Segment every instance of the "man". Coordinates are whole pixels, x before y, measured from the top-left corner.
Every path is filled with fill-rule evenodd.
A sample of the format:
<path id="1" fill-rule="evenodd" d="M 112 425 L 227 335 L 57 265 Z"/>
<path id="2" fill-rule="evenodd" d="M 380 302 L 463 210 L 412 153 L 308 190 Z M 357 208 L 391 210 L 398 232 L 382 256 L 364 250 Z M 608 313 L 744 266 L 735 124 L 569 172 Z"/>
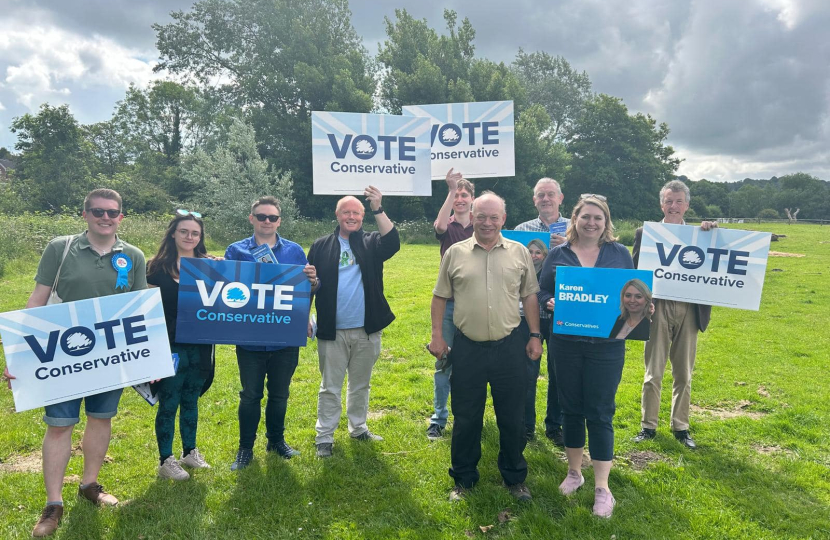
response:
<path id="1" fill-rule="evenodd" d="M 711 315 L 711 306 L 659 299 L 654 299 L 655 311 L 651 321 L 650 338 L 645 345 L 645 374 L 642 392 L 642 411 L 641 430 L 633 441 L 640 442 L 656 438 L 662 381 L 668 357 L 671 361 L 673 382 L 672 389 L 671 428 L 676 439 L 687 448 L 695 449 L 696 445 L 689 432 L 689 414 L 692 372 L 694 367 L 698 331 L 706 331 Z M 690 190 L 684 182 L 673 180 L 664 185 L 660 192 L 660 202 L 664 216 L 663 223 L 686 224 L 683 218 L 690 205 Z M 636 268 L 638 264 L 643 228 L 636 230 L 633 251 L 633 260 Z M 703 221 L 700 228 L 705 231 L 718 226 L 717 222 Z"/>
<path id="2" fill-rule="evenodd" d="M 461 499 L 479 479 L 477 465 L 481 455 L 481 436 L 487 387 L 489 382 L 500 436 L 498 464 L 504 483 L 512 495 L 519 500 L 531 500 L 531 493 L 524 483 L 527 475 L 527 463 L 524 458 L 523 414 L 526 377 L 524 362 L 526 356 L 538 361 L 542 350 L 537 296 L 539 288 L 530 254 L 522 244 L 504 239 L 500 233 L 506 218 L 505 201 L 491 192 L 485 192 L 476 201 L 473 211 L 474 236 L 450 247 L 443 258 L 431 305 L 432 335 L 428 350 L 438 358 L 449 352 L 443 329 L 443 320 L 447 299 L 454 298 L 456 302 L 453 318 L 457 330 L 450 358 L 454 366 L 451 389 L 454 424 L 452 439 L 450 476 L 456 481 L 449 500 Z M 518 330 L 520 317 L 516 306 L 521 298 L 530 330 L 530 339 L 525 341 Z"/>
<path id="3" fill-rule="evenodd" d="M 395 319 L 383 292 L 383 263 L 400 250 L 400 238 L 397 230 L 382 208 L 382 192 L 370 185 L 364 192 L 376 221 L 378 232 L 363 232 L 364 207 L 359 200 L 351 196 L 344 197 L 338 201 L 335 212 L 338 225 L 332 234 L 316 240 L 309 250 L 308 259 L 318 269 L 321 285 L 315 299 L 318 322 L 318 344 L 319 366 L 322 378 L 318 395 L 318 416 L 316 424 L 316 455 L 321 458 L 332 457 L 335 430 L 342 412 L 341 394 L 344 378 L 348 372 L 348 383 L 346 403 L 349 433 L 352 439 L 381 441 L 382 437 L 371 432 L 367 425 L 370 382 L 372 369 L 380 353 L 382 330 Z"/>
<path id="4" fill-rule="evenodd" d="M 557 223 L 569 224 L 570 220 L 560 214 L 559 209 L 564 197 L 559 184 L 555 179 L 545 177 L 539 180 L 534 187 L 533 202 L 539 213 L 539 218 L 524 222 L 516 226 L 515 231 L 548 232 L 551 224 Z M 562 428 L 562 410 L 560 406 L 553 358 L 550 350 L 549 341 L 551 329 L 548 323 L 541 327 L 543 339 L 548 345 L 547 355 L 548 385 L 545 425 L 545 435 L 557 446 L 564 448 L 564 438 Z M 525 407 L 525 435 L 528 440 L 534 439 L 536 416 L 535 406 L 536 396 L 536 382 L 539 375 L 540 363 L 527 358 L 525 363 L 528 373 L 528 383 Z M 562 244 L 565 240 L 565 234 L 550 234 L 550 247 Z"/>
<path id="5" fill-rule="evenodd" d="M 41 307 L 47 304 L 58 273 L 60 277 L 56 293 L 63 301 L 67 302 L 147 289 L 144 254 L 137 248 L 119 239 L 116 233 L 123 216 L 121 209 L 122 199 L 118 193 L 109 189 L 97 189 L 90 192 L 84 200 L 83 218 L 87 223 L 87 230 L 79 235 L 55 238 L 48 244 L 41 258 L 35 278 L 36 284 L 25 308 Z M 84 460 L 83 474 L 78 494 L 96 505 L 115 506 L 119 500 L 105 491 L 97 481 L 108 447 L 111 435 L 111 419 L 116 415 L 122 389 L 102 393 L 46 406 L 43 419 L 47 426 L 43 442 L 42 463 L 47 503 L 32 533 L 34 537 L 49 536 L 55 532 L 63 515 L 62 487 L 71 451 L 73 428 L 79 421 L 81 402 L 83 401 L 87 419 L 82 445 Z M 127 268 L 127 287 L 118 284 L 120 274 L 117 267 Z M 6 379 L 13 379 L 6 369 Z"/>
<path id="6" fill-rule="evenodd" d="M 446 177 L 448 193 L 434 223 L 435 236 L 440 242 L 440 251 L 442 259 L 447 249 L 457 242 L 470 238 L 474 232 L 471 217 L 471 211 L 474 198 L 474 185 L 451 168 Z M 452 366 L 448 363 L 441 369 L 436 369 L 434 376 L 434 410 L 427 432 L 428 440 L 439 440 L 443 435 L 449 414 L 447 404 L 450 392 L 450 381 Z M 453 321 L 454 300 L 448 299 L 443 320 L 443 334 L 450 349 L 455 331 Z"/>
<path id="7" fill-rule="evenodd" d="M 299 347 L 263 346 L 238 346 L 236 350 L 241 386 L 238 414 L 240 435 L 237 455 L 231 467 L 233 471 L 244 469 L 253 461 L 253 449 L 261 416 L 261 406 L 266 378 L 268 395 L 265 410 L 267 452 L 275 452 L 284 459 L 289 459 L 301 453 L 289 445 L 284 439 L 285 420 L 291 380 L 298 363 Z M 248 218 L 254 229 L 253 236 L 229 245 L 224 256 L 226 260 L 256 262 L 251 253 L 256 247 L 265 244 L 270 246 L 279 264 L 304 265 L 304 272 L 311 284 L 312 292 L 319 284 L 314 266 L 309 265 L 301 246 L 279 236 L 278 231 L 281 224 L 281 209 L 279 200 L 272 196 L 263 196 L 254 201 Z"/>

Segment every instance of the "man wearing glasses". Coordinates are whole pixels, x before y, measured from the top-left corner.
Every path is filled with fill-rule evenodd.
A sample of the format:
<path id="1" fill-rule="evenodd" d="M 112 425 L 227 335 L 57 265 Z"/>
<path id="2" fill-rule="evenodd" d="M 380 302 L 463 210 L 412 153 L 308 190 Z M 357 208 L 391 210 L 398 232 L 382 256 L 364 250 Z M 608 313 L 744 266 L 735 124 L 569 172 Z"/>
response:
<path id="1" fill-rule="evenodd" d="M 45 306 L 49 302 L 53 287 L 61 300 L 67 302 L 147 289 L 144 255 L 139 249 L 119 239 L 116 233 L 123 216 L 121 212 L 122 199 L 118 193 L 109 189 L 96 189 L 89 193 L 84 200 L 83 218 L 87 223 L 87 231 L 77 235 L 54 238 L 47 246 L 41 258 L 35 278 L 36 285 L 25 308 Z M 122 389 L 111 391 L 46 406 L 43 419 L 47 426 L 43 442 L 42 463 L 47 503 L 32 533 L 34 537 L 50 536 L 57 528 L 63 514 L 62 486 L 71 452 L 73 427 L 79 422 L 80 408 L 83 400 L 87 419 L 83 440 L 84 467 L 78 495 L 99 506 L 115 506 L 119 500 L 105 491 L 97 481 L 109 444 L 111 433 L 111 419 L 116 415 Z M 7 380 L 15 378 L 6 370 L 4 374 Z"/>
<path id="2" fill-rule="evenodd" d="M 242 388 L 238 412 L 240 436 L 237 455 L 230 469 L 236 471 L 247 467 L 253 459 L 253 448 L 261 415 L 261 406 L 266 378 L 268 395 L 265 410 L 267 452 L 275 452 L 285 460 L 300 454 L 286 442 L 284 436 L 284 424 L 291 380 L 298 363 L 299 347 L 263 346 L 245 346 L 237 345 L 236 350 Z M 263 196 L 253 202 L 249 219 L 254 229 L 254 235 L 232 244 L 226 249 L 225 260 L 256 262 L 251 251 L 263 244 L 270 246 L 278 263 L 283 264 L 303 265 L 313 291 L 319 286 L 315 267 L 310 265 L 301 246 L 277 235 L 281 221 L 280 201 L 272 196 Z"/>

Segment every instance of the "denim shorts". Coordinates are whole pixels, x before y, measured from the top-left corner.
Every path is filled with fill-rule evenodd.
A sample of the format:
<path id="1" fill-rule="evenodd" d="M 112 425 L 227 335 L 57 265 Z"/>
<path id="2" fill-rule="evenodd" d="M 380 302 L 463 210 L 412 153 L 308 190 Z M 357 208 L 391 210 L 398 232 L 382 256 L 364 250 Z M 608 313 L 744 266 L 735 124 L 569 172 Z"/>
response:
<path id="1" fill-rule="evenodd" d="M 46 406 L 43 420 L 48 426 L 61 427 L 73 426 L 78 423 L 81 404 L 84 401 L 86 415 L 93 418 L 106 419 L 112 418 L 116 415 L 119 402 L 123 389 L 117 389 L 106 392 Z"/>

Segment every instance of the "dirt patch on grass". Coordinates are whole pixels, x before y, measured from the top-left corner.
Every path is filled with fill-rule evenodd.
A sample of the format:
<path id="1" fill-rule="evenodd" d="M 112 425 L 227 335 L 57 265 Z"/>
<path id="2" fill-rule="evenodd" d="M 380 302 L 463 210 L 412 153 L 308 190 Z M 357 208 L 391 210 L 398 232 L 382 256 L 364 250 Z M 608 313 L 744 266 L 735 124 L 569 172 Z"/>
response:
<path id="1" fill-rule="evenodd" d="M 790 253 L 784 252 L 770 251 L 768 254 L 769 257 L 782 257 L 801 258 L 806 256 L 803 254 Z"/>
<path id="2" fill-rule="evenodd" d="M 751 446 L 755 451 L 762 455 L 781 455 L 792 456 L 794 453 L 777 445 L 755 444 Z"/>
<path id="3" fill-rule="evenodd" d="M 666 461 L 666 457 L 656 452 L 646 450 L 644 451 L 636 451 L 632 452 L 623 458 L 630 463 L 632 469 L 639 471 L 644 469 L 652 463 Z"/>
<path id="4" fill-rule="evenodd" d="M 42 469 L 41 466 L 41 456 L 40 452 L 36 452 L 30 454 L 14 456 L 10 456 L 6 461 L 0 464 L 0 472 L 7 473 L 11 472 L 34 473 L 40 473 Z"/>
<path id="5" fill-rule="evenodd" d="M 704 415 L 720 419 L 727 419 L 743 417 L 754 419 L 759 419 L 764 417 L 765 413 L 747 410 L 753 403 L 747 400 L 742 400 L 730 406 L 716 407 L 709 408 L 692 405 L 690 408 L 692 412 L 700 415 Z"/>
<path id="6" fill-rule="evenodd" d="M 369 411 L 367 415 L 367 420 L 376 420 L 381 418 L 387 415 L 392 414 L 395 412 L 393 409 L 381 409 L 374 411 Z"/>

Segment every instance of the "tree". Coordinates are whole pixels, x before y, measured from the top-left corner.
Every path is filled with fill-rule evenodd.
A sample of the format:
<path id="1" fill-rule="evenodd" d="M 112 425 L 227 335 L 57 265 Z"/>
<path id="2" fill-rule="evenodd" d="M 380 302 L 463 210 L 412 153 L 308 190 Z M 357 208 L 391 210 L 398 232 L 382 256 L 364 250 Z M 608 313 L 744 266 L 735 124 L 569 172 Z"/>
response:
<path id="1" fill-rule="evenodd" d="M 124 170 L 128 165 L 128 155 L 127 142 L 115 121 L 111 120 L 83 126 L 82 131 L 85 138 L 90 144 L 92 154 L 95 159 L 91 166 L 93 174 L 101 174 L 111 179 L 119 172 Z"/>
<path id="2" fill-rule="evenodd" d="M 368 54 L 351 24 L 347 0 L 316 0 L 312 2 L 298 2 L 287 0 L 200 0 L 187 12 L 178 11 L 171 14 L 173 22 L 166 25 L 154 25 L 161 60 L 156 69 L 189 76 L 220 95 L 223 101 L 245 112 L 246 119 L 256 130 L 261 152 L 278 170 L 289 172 L 296 179 L 298 194 L 304 202 L 304 211 L 312 216 L 332 211 L 325 197 L 312 198 L 312 174 L 310 113 L 315 110 L 366 112 L 371 110 L 375 87 L 374 70 Z"/>
<path id="3" fill-rule="evenodd" d="M 513 71 L 524 86 L 529 104 L 540 104 L 551 118 L 551 135 L 554 140 L 567 140 L 574 124 L 584 112 L 586 103 L 591 97 L 591 82 L 586 72 L 578 72 L 561 56 L 551 56 L 545 52 L 526 53 L 520 48 L 512 67 Z"/>
<path id="4" fill-rule="evenodd" d="M 23 200 L 27 200 L 31 209 L 57 211 L 64 206 L 79 207 L 88 189 L 88 164 L 91 152 L 83 137 L 80 126 L 66 105 L 55 107 L 43 103 L 37 115 L 26 114 L 13 120 L 10 130 L 18 136 L 15 149 L 21 153 L 16 167 L 13 187 Z"/>
<path id="5" fill-rule="evenodd" d="M 601 94 L 588 102 L 584 113 L 574 125 L 572 137 L 567 146 L 572 156 L 570 169 L 566 174 L 566 202 L 575 202 L 580 193 L 595 193 L 607 196 L 614 217 L 643 219 L 654 218 L 659 211 L 659 189 L 669 180 L 673 179 L 680 162 L 674 155 L 673 148 L 664 144 L 669 132 L 668 126 L 664 123 L 658 124 L 650 115 L 636 114 L 631 116 L 621 99 Z"/>
<path id="6" fill-rule="evenodd" d="M 704 179 L 697 181 L 688 182 L 691 196 L 691 206 L 699 216 L 708 215 L 706 208 L 710 205 L 721 205 L 728 201 L 729 191 L 725 183 L 713 182 Z"/>

